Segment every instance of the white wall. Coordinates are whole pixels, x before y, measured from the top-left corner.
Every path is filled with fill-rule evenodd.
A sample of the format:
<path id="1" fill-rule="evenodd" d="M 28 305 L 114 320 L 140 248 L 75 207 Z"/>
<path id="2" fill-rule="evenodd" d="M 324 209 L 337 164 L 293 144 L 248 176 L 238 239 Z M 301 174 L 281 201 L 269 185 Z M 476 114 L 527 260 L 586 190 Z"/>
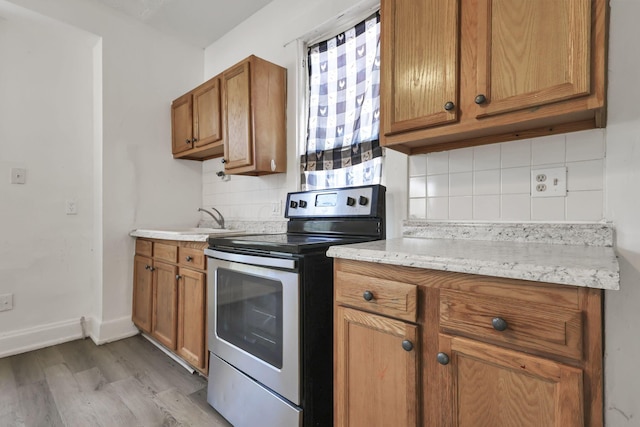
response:
<path id="1" fill-rule="evenodd" d="M 0 313 L 0 336 L 31 328 L 54 324 L 64 335 L 80 331 L 79 318 L 93 313 L 96 284 L 92 277 L 92 250 L 94 246 L 92 223 L 93 209 L 92 196 L 93 94 L 93 49 L 99 38 L 95 36 L 36 15 L 27 13 L 2 1 L 0 10 L 0 59 L 0 201 L 0 294 L 13 294 L 14 310 Z M 27 168 L 26 185 L 9 184 L 10 170 L 14 167 Z M 65 215 L 65 200 L 75 200 L 79 215 Z M 8 347 L 8 342 L 0 339 L 0 357 Z"/>
<path id="2" fill-rule="evenodd" d="M 0 115 L 1 140 L 0 189 L 3 198 L 0 226 L 12 230 L 0 237 L 0 253 L 11 255 L 1 260 L 0 292 L 15 292 L 17 305 L 13 311 L 0 313 L 0 355 L 43 344 L 43 340 L 67 340 L 70 328 L 61 328 L 57 323 L 77 325 L 80 314 L 89 318 L 93 338 L 100 342 L 135 333 L 131 320 L 133 238 L 127 235 L 132 229 L 142 226 L 196 225 L 199 217 L 196 210 L 201 201 L 201 166 L 199 162 L 173 160 L 170 153 L 170 102 L 203 81 L 203 51 L 163 36 L 91 0 L 0 0 L 1 12 L 19 5 L 20 14 L 47 16 L 72 34 L 93 33 L 92 43 L 79 54 L 75 53 L 84 44 L 76 35 L 70 43 L 60 43 L 56 32 L 41 33 L 40 23 L 34 30 L 34 43 L 48 47 L 31 66 L 26 37 L 16 33 L 2 40 L 2 45 L 24 50 L 15 66 L 23 71 L 9 82 L 14 91 L 29 94 L 38 87 L 38 103 L 51 108 L 39 109 L 25 97 L 14 96 L 9 106 L 0 101 L 3 109 L 24 112 L 19 121 L 5 120 L 6 115 Z M 28 184 L 22 187 L 7 186 L 9 163 L 28 166 Z M 77 196 L 79 211 L 76 217 L 64 216 L 63 200 Z M 38 70 L 48 76 L 48 85 L 42 89 L 36 78 Z M 9 208 L 5 207 L 4 197 L 10 191 L 15 202 Z M 31 300 L 26 304 L 25 295 L 37 295 L 40 305 Z M 30 32 L 30 24 L 23 20 L 15 24 L 25 24 L 23 31 Z M 67 112 L 63 107 L 71 103 L 76 110 Z M 44 222 L 34 233 L 34 224 Z M 78 64 L 78 56 L 89 63 Z M 70 49 L 73 61 L 67 65 Z M 5 21 L 12 22 L 15 18 L 5 16 Z M 6 66 L 3 55 L 0 71 Z M 78 96 L 86 105 L 78 106 Z"/>
<path id="3" fill-rule="evenodd" d="M 299 67 L 298 46 L 296 39 L 319 27 L 326 27 L 329 22 L 342 22 L 336 19 L 346 11 L 362 8 L 376 2 L 369 0 L 328 1 L 312 0 L 302 2 L 294 0 L 275 0 L 205 50 L 205 78 L 209 78 L 223 71 L 249 55 L 253 54 L 287 68 L 287 173 L 261 177 L 231 176 L 229 180 L 221 180 L 215 173 L 224 169 L 218 158 L 203 163 L 203 206 L 213 206 L 220 210 L 228 220 L 283 220 L 283 211 L 272 214 L 272 204 L 285 201 L 287 192 L 299 190 L 299 165 L 296 147 L 299 140 L 298 120 L 301 96 L 298 86 L 299 72 L 307 72 Z M 387 188 L 388 202 L 387 215 L 389 219 L 387 236 L 400 236 L 400 221 L 406 217 L 406 156 L 400 153 L 387 151 L 383 181 Z M 396 170 L 404 171 L 397 175 Z"/>

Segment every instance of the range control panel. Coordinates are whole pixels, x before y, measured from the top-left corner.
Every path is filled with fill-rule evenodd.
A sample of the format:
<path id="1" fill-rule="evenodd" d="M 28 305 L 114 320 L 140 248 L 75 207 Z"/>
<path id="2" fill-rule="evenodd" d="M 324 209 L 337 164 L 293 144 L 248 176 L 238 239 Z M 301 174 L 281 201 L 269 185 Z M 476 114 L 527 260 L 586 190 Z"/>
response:
<path id="1" fill-rule="evenodd" d="M 386 187 L 379 185 L 365 186 L 289 193 L 287 197 L 285 217 L 290 218 L 322 218 L 345 217 L 380 217 L 384 215 L 385 197 Z"/>

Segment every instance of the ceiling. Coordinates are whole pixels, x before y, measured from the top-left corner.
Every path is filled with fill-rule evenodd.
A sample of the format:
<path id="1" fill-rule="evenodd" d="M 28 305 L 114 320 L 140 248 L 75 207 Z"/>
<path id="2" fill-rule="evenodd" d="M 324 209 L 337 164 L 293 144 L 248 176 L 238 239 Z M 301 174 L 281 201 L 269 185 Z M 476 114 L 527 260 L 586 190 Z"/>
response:
<path id="1" fill-rule="evenodd" d="M 223 35 L 273 0 L 96 0 L 102 3 L 136 19 L 145 24 L 163 33 L 204 49 Z"/>

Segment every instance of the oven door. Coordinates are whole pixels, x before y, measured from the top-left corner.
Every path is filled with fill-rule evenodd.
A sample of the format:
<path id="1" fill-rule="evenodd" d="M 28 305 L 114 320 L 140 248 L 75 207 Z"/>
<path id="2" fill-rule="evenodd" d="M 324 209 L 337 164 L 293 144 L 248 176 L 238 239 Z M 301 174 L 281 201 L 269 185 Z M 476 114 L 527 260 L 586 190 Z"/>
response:
<path id="1" fill-rule="evenodd" d="M 207 249 L 208 263 L 208 304 L 209 348 L 212 353 L 260 383 L 297 405 L 301 404 L 300 394 L 299 309 L 299 277 L 295 259 L 284 259 L 266 256 L 257 256 Z"/>

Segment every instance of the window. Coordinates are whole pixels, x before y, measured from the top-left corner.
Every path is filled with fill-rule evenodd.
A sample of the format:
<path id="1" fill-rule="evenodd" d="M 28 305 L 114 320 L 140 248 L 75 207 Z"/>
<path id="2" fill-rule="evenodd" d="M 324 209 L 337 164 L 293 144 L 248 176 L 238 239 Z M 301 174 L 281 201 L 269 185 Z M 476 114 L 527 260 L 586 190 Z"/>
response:
<path id="1" fill-rule="evenodd" d="M 301 181 L 303 190 L 364 185 L 380 183 L 382 172 L 382 150 L 379 143 L 379 128 L 380 106 L 379 94 L 380 76 L 380 14 L 376 13 L 355 26 L 332 38 L 308 47 L 308 69 L 309 73 L 308 96 L 308 116 L 306 145 L 301 157 Z"/>

